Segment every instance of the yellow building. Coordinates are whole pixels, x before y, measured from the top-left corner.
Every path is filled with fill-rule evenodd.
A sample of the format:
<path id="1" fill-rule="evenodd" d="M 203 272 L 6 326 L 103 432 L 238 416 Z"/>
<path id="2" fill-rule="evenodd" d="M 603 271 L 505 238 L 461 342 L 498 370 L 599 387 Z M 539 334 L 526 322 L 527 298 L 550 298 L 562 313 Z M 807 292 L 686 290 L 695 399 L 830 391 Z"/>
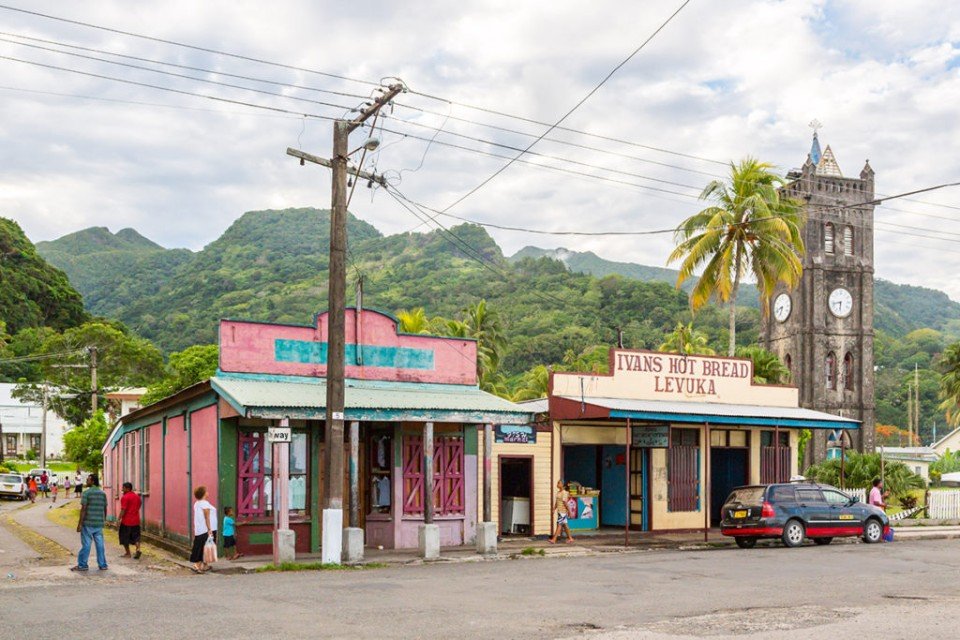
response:
<path id="1" fill-rule="evenodd" d="M 549 399 L 527 406 L 544 417 L 541 423 L 524 428 L 524 435 L 499 434 L 491 448 L 492 510 L 499 532 L 550 534 L 555 520 L 553 505 L 556 481 L 562 480 L 570 486 L 569 519 L 573 531 L 612 528 L 648 531 L 689 531 L 715 526 L 724 500 L 735 486 L 786 481 L 798 473 L 797 454 L 801 429 L 856 430 L 860 422 L 799 407 L 796 387 L 754 384 L 752 362 L 746 359 L 694 356 L 611 348 L 608 374 L 552 372 Z M 478 451 L 483 452 L 482 435 Z"/>

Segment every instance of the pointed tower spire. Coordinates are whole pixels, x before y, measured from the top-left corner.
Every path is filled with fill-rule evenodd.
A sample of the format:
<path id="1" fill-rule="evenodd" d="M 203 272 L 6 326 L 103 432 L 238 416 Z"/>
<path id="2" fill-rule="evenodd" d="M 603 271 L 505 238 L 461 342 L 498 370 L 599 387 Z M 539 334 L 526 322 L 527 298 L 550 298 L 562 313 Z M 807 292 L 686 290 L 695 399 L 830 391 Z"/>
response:
<path id="1" fill-rule="evenodd" d="M 816 173 L 821 176 L 842 177 L 842 173 L 829 144 L 826 148 L 816 166 Z"/>
<path id="2" fill-rule="evenodd" d="M 814 130 L 811 150 L 809 156 L 814 165 L 818 165 L 822 154 L 818 138 L 818 131 L 823 125 L 817 120 L 815 119 L 808 124 Z"/>

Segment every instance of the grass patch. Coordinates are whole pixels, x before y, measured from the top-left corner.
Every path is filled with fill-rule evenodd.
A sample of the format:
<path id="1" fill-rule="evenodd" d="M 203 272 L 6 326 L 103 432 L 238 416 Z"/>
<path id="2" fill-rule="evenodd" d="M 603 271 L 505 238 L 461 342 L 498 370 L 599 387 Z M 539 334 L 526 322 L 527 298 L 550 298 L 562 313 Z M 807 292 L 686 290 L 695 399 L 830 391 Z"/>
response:
<path id="1" fill-rule="evenodd" d="M 10 515 L 6 515 L 0 521 L 8 530 L 38 553 L 44 561 L 59 563 L 73 556 L 72 552 L 64 547 L 14 520 Z"/>
<path id="2" fill-rule="evenodd" d="M 12 468 L 14 472 L 24 474 L 35 468 L 39 468 L 41 463 L 37 462 L 24 461 L 18 461 L 5 459 L 4 464 Z M 47 467 L 55 473 L 74 473 L 76 469 L 76 464 L 69 462 L 48 462 Z"/>
<path id="3" fill-rule="evenodd" d="M 71 503 L 66 503 L 62 506 L 57 506 L 47 511 L 46 516 L 49 520 L 56 524 L 69 529 L 75 529 L 79 520 L 80 505 L 78 500 Z"/>
<path id="4" fill-rule="evenodd" d="M 257 572 L 287 572 L 310 571 L 355 571 L 384 568 L 388 566 L 386 563 L 380 563 L 376 562 L 357 565 L 344 565 L 329 563 L 315 562 L 307 563 L 285 562 L 278 565 L 266 565 L 256 569 Z"/>
<path id="5" fill-rule="evenodd" d="M 521 555 L 526 556 L 533 556 L 537 555 L 541 556 L 545 556 L 545 549 L 532 547 L 528 547 L 521 550 Z"/>

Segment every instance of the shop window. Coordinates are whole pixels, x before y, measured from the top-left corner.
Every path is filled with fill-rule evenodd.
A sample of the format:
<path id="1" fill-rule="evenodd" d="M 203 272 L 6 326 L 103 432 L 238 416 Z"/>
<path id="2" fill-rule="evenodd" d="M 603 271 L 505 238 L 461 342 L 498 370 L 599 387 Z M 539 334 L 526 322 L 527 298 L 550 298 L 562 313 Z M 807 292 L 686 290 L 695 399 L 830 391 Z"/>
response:
<path id="1" fill-rule="evenodd" d="M 459 436 L 453 437 L 443 436 L 434 439 L 434 511 L 436 515 L 450 515 L 463 514 L 465 506 L 464 483 L 463 439 Z M 423 451 L 422 438 L 418 436 L 403 436 L 403 515 L 418 515 L 424 512 Z"/>
<path id="2" fill-rule="evenodd" d="M 699 429 L 672 429 L 670 446 L 668 450 L 668 509 L 673 512 L 688 511 L 699 511 L 700 466 L 699 461 Z"/>
<path id="3" fill-rule="evenodd" d="M 834 227 L 832 223 L 826 222 L 823 227 L 824 233 L 824 251 L 830 254 L 834 253 Z"/>
<path id="4" fill-rule="evenodd" d="M 272 458 L 272 446 L 266 442 L 266 434 L 262 432 L 240 433 L 238 445 L 238 484 L 237 513 L 238 517 L 265 517 L 273 514 Z M 293 432 L 289 452 L 288 509 L 292 515 L 302 515 L 307 513 L 307 484 L 309 449 L 308 434 L 301 432 Z"/>
<path id="5" fill-rule="evenodd" d="M 779 482 L 785 482 L 790 478 L 793 455 L 790 446 L 790 434 L 786 431 L 775 432 L 771 431 L 762 431 L 760 435 L 761 448 L 760 461 L 760 482 L 765 484 Z M 774 446 L 778 438 L 780 447 Z"/>
<path id="6" fill-rule="evenodd" d="M 851 353 L 847 352 L 844 357 L 844 389 L 850 391 L 854 389 L 855 374 L 854 367 L 854 360 Z"/>
<path id="7" fill-rule="evenodd" d="M 773 431 L 761 431 L 761 447 L 773 447 L 775 439 L 774 440 L 775 432 Z M 780 431 L 779 435 L 780 447 L 789 447 L 789 432 L 784 431 Z"/>
<path id="8" fill-rule="evenodd" d="M 370 463 L 370 497 L 371 513 L 389 513 L 392 501 L 391 480 L 391 475 L 393 456 L 392 437 L 388 435 L 375 435 L 371 438 L 369 451 Z"/>
<path id="9" fill-rule="evenodd" d="M 827 356 L 825 362 L 825 376 L 826 388 L 829 390 L 837 390 L 837 360 L 834 353 L 830 352 Z"/>
<path id="10" fill-rule="evenodd" d="M 150 428 L 148 427 L 142 431 L 141 459 L 142 461 L 142 474 L 141 491 L 144 493 L 149 493 L 150 479 Z"/>

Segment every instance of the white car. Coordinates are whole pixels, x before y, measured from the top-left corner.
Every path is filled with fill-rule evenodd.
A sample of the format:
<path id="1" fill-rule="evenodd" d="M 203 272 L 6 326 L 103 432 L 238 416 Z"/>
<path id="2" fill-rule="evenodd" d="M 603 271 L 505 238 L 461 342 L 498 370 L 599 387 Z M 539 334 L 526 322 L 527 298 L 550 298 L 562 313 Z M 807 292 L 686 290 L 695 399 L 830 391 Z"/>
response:
<path id="1" fill-rule="evenodd" d="M 0 496 L 9 497 L 13 497 L 19 500 L 24 500 L 28 497 L 27 490 L 27 484 L 26 479 L 23 475 L 17 474 L 0 474 Z"/>
<path id="2" fill-rule="evenodd" d="M 58 483 L 58 475 L 50 469 L 44 468 L 32 468 L 27 475 L 29 477 L 34 477 L 39 485 L 40 479 L 45 472 L 48 477 L 48 483 Z"/>

